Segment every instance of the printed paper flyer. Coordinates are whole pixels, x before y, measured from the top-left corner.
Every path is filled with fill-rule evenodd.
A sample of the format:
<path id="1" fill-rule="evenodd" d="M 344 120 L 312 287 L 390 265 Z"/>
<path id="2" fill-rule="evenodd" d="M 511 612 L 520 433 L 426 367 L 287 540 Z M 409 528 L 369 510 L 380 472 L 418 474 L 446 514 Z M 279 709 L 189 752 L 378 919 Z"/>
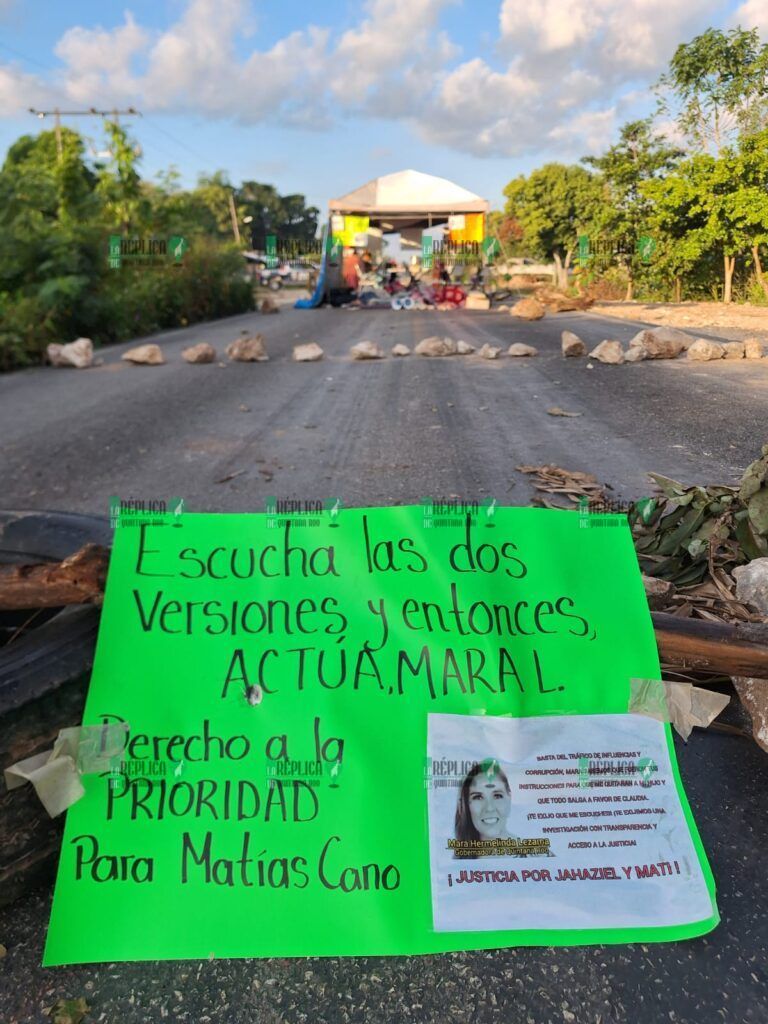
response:
<path id="1" fill-rule="evenodd" d="M 555 928 L 621 928 L 680 925 L 709 918 L 712 911 L 709 891 L 681 804 L 671 764 L 664 725 L 638 715 L 559 716 L 518 719 L 433 714 L 429 716 L 429 820 L 434 924 L 437 931 Z"/>

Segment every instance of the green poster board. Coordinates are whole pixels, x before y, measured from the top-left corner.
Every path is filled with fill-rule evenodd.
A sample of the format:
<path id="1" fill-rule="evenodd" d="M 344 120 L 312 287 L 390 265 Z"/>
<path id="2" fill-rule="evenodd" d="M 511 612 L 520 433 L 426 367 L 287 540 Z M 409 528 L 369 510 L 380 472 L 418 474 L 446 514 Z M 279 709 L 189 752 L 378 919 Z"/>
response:
<path id="1" fill-rule="evenodd" d="M 129 739 L 112 772 L 82 775 L 86 793 L 68 812 L 44 963 L 221 957 L 418 954 L 469 948 L 679 939 L 705 933 L 717 924 L 714 884 L 678 777 L 668 727 L 627 712 L 630 677 L 659 678 L 659 666 L 651 622 L 625 518 L 595 515 L 595 529 L 576 513 L 493 506 L 455 515 L 439 506 L 359 510 L 313 504 L 291 511 L 277 502 L 272 516 L 184 514 L 160 526 L 117 528 L 84 724 L 127 722 Z M 504 729 L 478 738 L 515 778 L 513 803 L 524 797 L 554 819 L 566 814 L 548 809 L 540 771 L 516 763 L 510 730 L 528 723 L 533 763 L 570 757 L 567 800 L 590 806 L 571 815 L 594 815 L 608 791 L 589 788 L 606 766 L 593 755 L 630 756 L 636 777 L 615 780 L 631 787 L 669 783 L 665 799 L 678 810 L 689 851 L 668 860 L 700 887 L 697 908 L 684 906 L 673 923 L 604 925 L 597 908 L 607 899 L 616 909 L 624 904 L 622 879 L 555 883 L 555 869 L 575 869 L 577 855 L 639 872 L 647 906 L 663 905 L 679 877 L 649 878 L 656 870 L 640 850 L 596 849 L 635 842 L 644 819 L 615 819 L 598 843 L 599 825 L 532 821 L 525 827 L 544 862 L 517 855 L 504 879 L 541 880 L 544 863 L 554 881 L 537 889 L 554 915 L 582 885 L 595 886 L 594 912 L 566 915 L 572 926 L 485 927 L 481 904 L 472 904 L 472 929 L 456 929 L 456 914 L 438 908 L 436 852 L 443 850 L 436 800 L 448 799 L 425 777 L 425 763 L 451 768 L 449 746 L 484 724 Z M 594 720 L 558 716 L 595 716 L 617 741 L 581 752 L 574 738 L 554 738 L 550 725 L 594 729 Z M 568 849 L 565 829 L 588 829 L 593 850 Z M 645 757 L 636 722 L 657 731 L 655 758 Z M 631 788 L 642 809 L 654 815 L 653 789 Z M 666 782 L 651 775 L 669 757 Z"/>

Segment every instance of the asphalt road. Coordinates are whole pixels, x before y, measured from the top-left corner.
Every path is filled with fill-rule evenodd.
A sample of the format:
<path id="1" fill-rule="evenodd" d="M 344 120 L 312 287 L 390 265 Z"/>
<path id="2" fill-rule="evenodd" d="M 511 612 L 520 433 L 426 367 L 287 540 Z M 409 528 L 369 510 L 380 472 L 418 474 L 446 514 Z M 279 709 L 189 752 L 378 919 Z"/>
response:
<path id="1" fill-rule="evenodd" d="M 526 504 L 531 492 L 515 465 L 547 463 L 592 472 L 625 497 L 644 494 L 649 470 L 692 481 L 731 482 L 765 442 L 768 362 L 737 361 L 700 364 L 667 360 L 615 367 L 560 357 L 560 330 L 573 329 L 591 345 L 611 336 L 627 342 L 640 325 L 568 313 L 529 325 L 502 314 L 288 309 L 276 316 L 249 315 L 156 336 L 169 362 L 163 367 L 134 367 L 119 360 L 127 344 L 103 351 L 104 365 L 87 371 L 38 368 L 0 377 L 0 507 L 59 509 L 106 514 L 109 495 L 160 500 L 181 495 L 191 511 L 261 510 L 265 496 L 340 497 L 346 505 L 417 502 L 425 496 L 495 496 L 500 503 Z M 399 340 L 411 345 L 435 332 L 464 338 L 474 344 L 528 342 L 540 348 L 538 358 L 485 361 L 476 356 L 444 359 L 392 358 L 379 362 L 353 362 L 347 354 L 351 344 L 368 337 L 388 348 Z M 244 328 L 263 332 L 272 359 L 263 364 L 187 365 L 181 360 L 181 348 L 198 340 L 211 341 L 220 352 Z M 327 353 L 322 362 L 296 365 L 289 360 L 293 344 L 316 339 Z M 545 411 L 554 405 L 582 415 L 577 418 L 551 417 Z"/>
<path id="2" fill-rule="evenodd" d="M 0 507 L 74 510 L 106 514 L 109 495 L 149 499 L 183 496 L 191 510 L 260 510 L 267 495 L 308 499 L 340 496 L 346 505 L 416 502 L 425 496 L 495 497 L 502 503 L 527 504 L 530 485 L 515 465 L 549 462 L 594 473 L 626 499 L 643 494 L 649 469 L 691 481 L 733 482 L 767 439 L 768 364 L 659 362 L 613 367 L 560 357 L 559 331 L 570 327 L 592 344 L 611 336 L 626 342 L 638 326 L 574 313 L 524 325 L 503 314 L 287 311 L 273 317 L 245 316 L 158 336 L 169 364 L 156 369 L 121 364 L 122 346 L 104 352 L 104 366 L 84 372 L 38 368 L 0 378 Z M 162 1021 L 324 1024 L 352 1021 L 428 1024 L 571 1024 L 768 1022 L 768 939 L 765 856 L 768 845 L 764 754 L 747 740 L 696 732 L 687 746 L 678 743 L 682 773 L 716 878 L 722 924 L 706 938 L 670 945 L 506 950 L 427 957 L 236 961 L 102 965 L 42 970 L 40 964 L 50 893 L 35 893 L 0 914 L 0 940 L 9 951 L 0 962 L 0 1021 L 9 1024 L 50 1020 L 43 1011 L 58 998 L 84 996 L 92 1008 L 86 1021 L 128 1024 Z M 435 332 L 479 343 L 531 342 L 541 350 L 537 359 L 488 362 L 472 357 L 430 360 L 413 357 L 366 364 L 349 361 L 348 346 L 363 338 L 412 344 Z M 268 364 L 186 366 L 180 350 L 194 341 L 209 340 L 221 350 L 242 328 L 262 330 L 272 359 Z M 320 364 L 291 364 L 291 346 L 299 341 L 317 340 L 327 353 Z M 583 415 L 573 419 L 547 416 L 546 409 L 554 405 Z"/>

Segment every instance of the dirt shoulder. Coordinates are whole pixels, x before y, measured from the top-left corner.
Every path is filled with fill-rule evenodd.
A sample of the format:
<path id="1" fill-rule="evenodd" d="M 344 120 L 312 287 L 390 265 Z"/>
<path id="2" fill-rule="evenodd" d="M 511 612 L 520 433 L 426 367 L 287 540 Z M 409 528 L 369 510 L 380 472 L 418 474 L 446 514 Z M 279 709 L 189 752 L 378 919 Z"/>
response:
<path id="1" fill-rule="evenodd" d="M 605 301 L 595 305 L 591 311 L 595 314 L 680 328 L 691 331 L 700 330 L 712 334 L 714 328 L 719 335 L 739 340 L 750 335 L 768 340 L 768 307 L 756 306 L 748 304 L 730 304 L 701 302 L 669 303 L 650 303 L 611 301 Z"/>

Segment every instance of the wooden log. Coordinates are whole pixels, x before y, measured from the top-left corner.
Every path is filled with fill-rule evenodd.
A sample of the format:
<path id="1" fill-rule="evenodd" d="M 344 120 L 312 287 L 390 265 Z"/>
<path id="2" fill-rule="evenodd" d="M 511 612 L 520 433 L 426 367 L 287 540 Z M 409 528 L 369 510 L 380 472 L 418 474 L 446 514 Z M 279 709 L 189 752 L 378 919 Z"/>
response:
<path id="1" fill-rule="evenodd" d="M 106 548 L 95 544 L 87 544 L 61 562 L 29 565 L 0 565 L 0 610 L 28 609 L 47 607 L 62 607 L 74 604 L 101 604 L 110 553 Z"/>
<path id="2" fill-rule="evenodd" d="M 768 680 L 768 624 L 739 623 L 735 624 L 680 617 L 660 612 L 651 612 L 661 662 L 667 665 L 684 670 L 700 671 L 735 676 L 745 676 Z"/>

